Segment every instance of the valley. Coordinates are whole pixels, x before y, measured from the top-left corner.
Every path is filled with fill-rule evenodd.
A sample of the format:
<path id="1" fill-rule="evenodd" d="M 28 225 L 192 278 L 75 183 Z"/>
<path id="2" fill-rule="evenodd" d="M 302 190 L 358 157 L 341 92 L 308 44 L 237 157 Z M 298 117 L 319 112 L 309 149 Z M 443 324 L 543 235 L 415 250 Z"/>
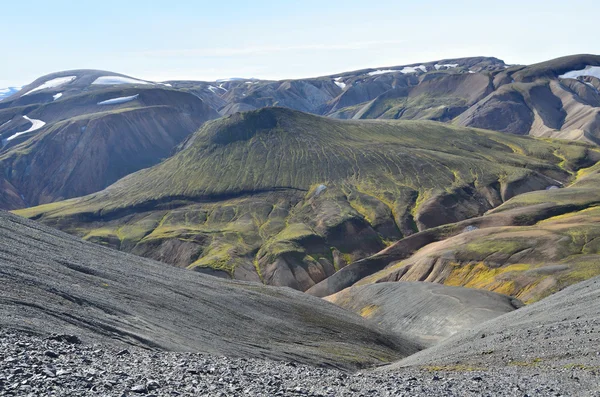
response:
<path id="1" fill-rule="evenodd" d="M 186 387 L 188 395 L 377 395 L 577 395 L 581 389 L 595 393 L 600 362 L 600 187 L 600 56 L 583 54 L 530 65 L 511 65 L 492 57 L 459 58 L 360 70 L 295 80 L 232 79 L 209 82 L 185 80 L 151 81 L 100 70 L 71 70 L 44 76 L 19 89 L 0 90 L 0 336 L 0 395 L 54 393 L 58 395 L 171 395 Z M 73 364 L 93 375 L 83 378 Z"/>

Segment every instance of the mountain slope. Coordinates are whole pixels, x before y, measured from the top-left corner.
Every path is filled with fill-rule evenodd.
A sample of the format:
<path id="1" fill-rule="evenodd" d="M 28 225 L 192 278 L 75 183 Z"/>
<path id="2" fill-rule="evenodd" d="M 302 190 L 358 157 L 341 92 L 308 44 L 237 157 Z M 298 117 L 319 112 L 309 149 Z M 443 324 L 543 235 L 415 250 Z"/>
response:
<path id="1" fill-rule="evenodd" d="M 97 242 L 130 252 L 217 275 L 307 290 L 351 262 L 376 253 L 392 242 L 426 229 L 480 215 L 518 194 L 568 182 L 573 172 L 596 161 L 599 154 L 589 146 L 572 143 L 544 141 L 429 122 L 371 121 L 339 121 L 279 108 L 266 109 L 234 115 L 208 123 L 186 141 L 179 153 L 159 165 L 128 176 L 101 192 L 78 199 L 25 210 L 19 213 Z"/>
<path id="2" fill-rule="evenodd" d="M 524 306 L 521 302 L 507 296 L 474 289 L 444 286 L 440 284 L 425 282 L 389 282 L 350 287 L 324 299 L 350 310 L 396 333 L 409 336 L 414 340 L 419 340 L 424 346 L 432 346 L 452 335 Z"/>
<path id="3" fill-rule="evenodd" d="M 191 94 L 174 90 L 166 86 L 116 75 L 109 77 L 102 71 L 70 71 L 44 77 L 25 87 L 18 93 L 0 104 L 0 136 L 3 146 L 0 152 L 0 167 L 6 183 L 13 187 L 19 200 L 0 199 L 0 208 L 19 208 L 83 195 L 100 190 L 127 174 L 155 164 L 170 154 L 174 147 L 207 120 L 217 115 L 200 100 Z M 100 79 L 108 84 L 95 84 Z"/>
<path id="4" fill-rule="evenodd" d="M 522 135 L 541 136 L 583 141 L 595 144 L 600 143 L 600 56 L 583 54 L 565 57 L 527 66 L 509 66 L 495 58 L 480 57 L 451 59 L 408 65 L 351 71 L 317 78 L 279 81 L 264 81 L 252 79 L 238 79 L 221 82 L 170 82 L 176 87 L 193 92 L 224 115 L 270 106 L 278 106 L 343 119 L 377 119 L 434 120 Z"/>
<path id="5" fill-rule="evenodd" d="M 529 303 L 539 300 L 572 284 L 600 275 L 600 252 L 597 241 L 600 231 L 597 226 L 600 192 L 598 188 L 599 168 L 598 164 L 578 172 L 575 182 L 563 189 L 551 189 L 531 192 L 516 196 L 482 216 L 426 230 L 402 239 L 373 256 L 355 262 L 307 291 L 317 296 L 327 296 L 355 284 L 361 285 L 387 281 L 425 281 L 485 289 L 511 295 Z"/>
<path id="6" fill-rule="evenodd" d="M 4 212 L 0 212 L 0 284 L 2 291 L 0 298 L 0 326 L 23 329 L 43 334 L 66 333 L 78 335 L 88 342 L 127 343 L 153 349 L 202 352 L 239 357 L 262 357 L 346 368 L 354 368 L 387 362 L 414 352 L 418 345 L 406 340 L 387 335 L 355 315 L 326 302 L 288 289 L 264 287 L 260 285 L 227 281 L 170 267 L 148 260 L 87 243 L 62 233 Z"/>
<path id="7" fill-rule="evenodd" d="M 577 368 L 587 371 L 597 371 L 600 365 L 600 357 L 598 350 L 600 338 L 600 279 L 598 277 L 572 286 L 544 300 L 476 326 L 472 329 L 458 334 L 433 347 L 385 368 L 384 370 L 394 370 L 404 366 L 427 366 L 431 368 L 480 368 L 487 369 L 506 366 L 528 367 L 536 370 L 547 367 L 563 370 Z"/>
<path id="8" fill-rule="evenodd" d="M 269 106 L 278 106 L 321 115 L 329 115 L 336 118 L 350 118 L 370 102 L 389 92 L 411 88 L 436 76 L 457 76 L 475 74 L 474 78 L 484 82 L 484 87 L 492 82 L 486 74 L 506 69 L 504 62 L 495 58 L 475 57 L 443 60 L 418 64 L 366 69 L 307 79 L 274 81 L 251 79 L 235 79 L 213 82 L 169 81 L 174 87 L 194 93 L 225 116 L 239 111 L 247 111 Z M 446 101 L 452 101 L 451 96 L 460 97 L 464 90 L 458 88 L 454 96 L 448 83 L 440 83 L 436 89 L 446 92 L 447 97 Z M 440 94 L 433 92 L 420 92 L 431 96 Z M 415 118 L 430 118 L 423 115 Z M 465 94 L 468 98 L 474 94 Z M 438 87 L 447 84 L 446 88 Z M 408 118 L 408 111 L 404 118 Z"/>

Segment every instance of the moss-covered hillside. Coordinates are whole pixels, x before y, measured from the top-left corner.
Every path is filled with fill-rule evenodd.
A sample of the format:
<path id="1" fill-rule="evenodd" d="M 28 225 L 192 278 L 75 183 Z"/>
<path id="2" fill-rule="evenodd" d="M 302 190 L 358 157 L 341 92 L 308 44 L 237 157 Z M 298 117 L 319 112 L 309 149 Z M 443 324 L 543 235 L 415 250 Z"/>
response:
<path id="1" fill-rule="evenodd" d="M 403 239 L 378 254 L 355 263 L 333 277 L 309 290 L 313 294 L 323 296 L 340 290 L 352 284 L 363 285 L 387 281 L 426 281 L 489 290 L 513 296 L 529 303 L 539 300 L 572 284 L 600 275 L 600 189 L 598 185 L 598 165 L 580 171 L 575 182 L 566 188 L 536 191 L 516 196 L 483 216 L 430 229 Z"/>
<path id="2" fill-rule="evenodd" d="M 225 276 L 306 290 L 350 263 L 375 253 L 396 241 L 426 229 L 478 216 L 519 194 L 569 183 L 580 169 L 594 164 L 599 159 L 597 150 L 583 144 L 533 139 L 430 122 L 376 121 L 340 121 L 279 108 L 267 108 L 257 111 L 237 114 L 208 123 L 184 143 L 182 151 L 161 164 L 128 176 L 103 191 L 81 198 L 23 210 L 19 214 L 37 219 L 93 241 L 177 265 Z"/>

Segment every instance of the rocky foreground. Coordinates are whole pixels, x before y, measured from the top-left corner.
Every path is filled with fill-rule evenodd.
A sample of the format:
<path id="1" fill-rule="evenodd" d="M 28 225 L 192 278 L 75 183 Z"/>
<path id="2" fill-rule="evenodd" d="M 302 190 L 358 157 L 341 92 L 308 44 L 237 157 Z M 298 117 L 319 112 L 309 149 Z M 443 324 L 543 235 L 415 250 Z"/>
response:
<path id="1" fill-rule="evenodd" d="M 137 348 L 82 344 L 76 336 L 56 335 L 47 338 L 0 328 L 0 396 L 255 396 L 542 396 L 600 396 L 600 369 L 574 367 L 552 368 L 532 365 L 528 367 L 516 366 L 485 370 L 474 368 L 444 368 L 402 369 L 394 373 L 361 372 L 352 374 L 332 369 L 255 359 L 236 359 L 207 355 L 187 353 L 156 352 Z"/>

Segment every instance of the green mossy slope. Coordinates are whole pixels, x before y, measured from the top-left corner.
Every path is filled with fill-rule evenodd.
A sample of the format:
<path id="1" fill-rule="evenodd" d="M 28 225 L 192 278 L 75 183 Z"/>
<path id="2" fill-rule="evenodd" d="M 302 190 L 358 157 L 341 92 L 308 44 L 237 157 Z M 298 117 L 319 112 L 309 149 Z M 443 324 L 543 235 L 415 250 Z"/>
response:
<path id="1" fill-rule="evenodd" d="M 432 122 L 400 121 L 339 121 L 279 108 L 269 108 L 230 116 L 208 123 L 184 143 L 179 153 L 158 165 L 128 176 L 101 192 L 78 199 L 22 210 L 19 214 L 34 218 L 94 241 L 153 258 L 222 276 L 253 280 L 305 290 L 352 262 L 377 252 L 393 242 L 421 230 L 478 216 L 518 194 L 569 182 L 580 169 L 598 161 L 598 153 L 584 144 L 526 138 Z"/>

